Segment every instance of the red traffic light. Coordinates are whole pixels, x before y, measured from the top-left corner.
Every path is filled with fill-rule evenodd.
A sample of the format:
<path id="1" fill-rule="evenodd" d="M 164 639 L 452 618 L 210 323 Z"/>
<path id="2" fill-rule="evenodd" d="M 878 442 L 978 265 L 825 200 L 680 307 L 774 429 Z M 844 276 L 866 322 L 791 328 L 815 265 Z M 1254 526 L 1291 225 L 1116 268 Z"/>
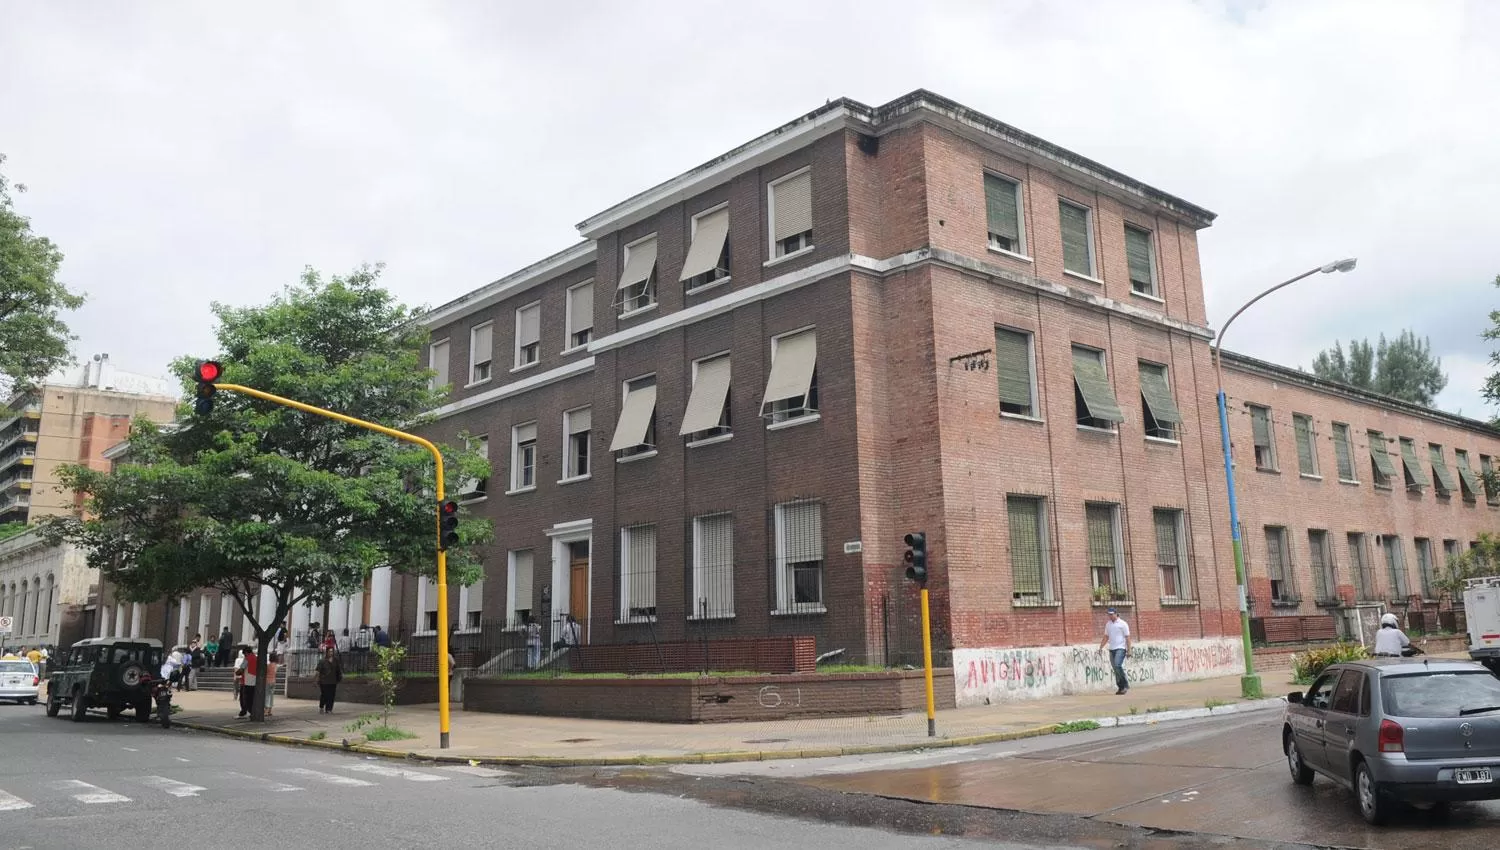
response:
<path id="1" fill-rule="evenodd" d="M 451 516 L 456 516 L 459 507 L 456 501 L 450 500 L 445 500 L 440 505 L 440 512 L 444 517 Z"/>
<path id="2" fill-rule="evenodd" d="M 211 383 L 219 380 L 223 373 L 222 365 L 216 361 L 201 361 L 197 364 L 196 371 L 196 380 L 200 382 L 207 382 Z"/>

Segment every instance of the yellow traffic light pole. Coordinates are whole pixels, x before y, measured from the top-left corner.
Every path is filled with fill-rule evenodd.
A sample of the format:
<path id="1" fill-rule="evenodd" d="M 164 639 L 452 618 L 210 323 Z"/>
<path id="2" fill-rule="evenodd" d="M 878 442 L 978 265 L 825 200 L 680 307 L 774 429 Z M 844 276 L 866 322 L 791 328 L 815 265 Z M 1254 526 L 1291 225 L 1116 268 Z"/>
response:
<path id="1" fill-rule="evenodd" d="M 440 506 L 444 498 L 444 462 L 440 451 L 433 443 L 419 436 L 244 386 L 226 383 L 213 383 L 217 389 L 235 392 L 367 429 L 426 448 L 434 457 L 436 473 L 436 504 Z M 439 680 L 440 748 L 450 748 L 449 665 L 449 645 L 446 574 L 446 553 L 441 544 L 441 518 L 439 513 L 436 518 L 439 543 L 437 550 L 437 563 L 438 627 L 437 631 Z"/>

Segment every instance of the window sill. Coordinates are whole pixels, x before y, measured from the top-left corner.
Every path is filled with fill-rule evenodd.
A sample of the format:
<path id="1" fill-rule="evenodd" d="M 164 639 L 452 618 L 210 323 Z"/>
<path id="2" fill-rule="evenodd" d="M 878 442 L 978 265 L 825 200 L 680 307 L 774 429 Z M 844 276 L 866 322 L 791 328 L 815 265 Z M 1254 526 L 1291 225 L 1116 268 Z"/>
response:
<path id="1" fill-rule="evenodd" d="M 560 485 L 566 485 L 590 480 L 592 476 L 591 474 L 587 474 L 561 479 L 556 483 Z"/>
<path id="2" fill-rule="evenodd" d="M 464 389 L 469 389 L 487 384 L 491 382 L 493 378 L 491 376 L 477 381 L 472 381 L 464 385 Z"/>
<path id="3" fill-rule="evenodd" d="M 1254 471 L 1264 473 L 1280 475 L 1281 471 L 1278 468 L 1266 466 L 1256 466 Z"/>
<path id="4" fill-rule="evenodd" d="M 1339 483 L 1344 485 L 1357 486 L 1361 483 L 1357 480 L 1340 478 Z"/>
<path id="5" fill-rule="evenodd" d="M 816 245 L 808 245 L 796 251 L 773 258 L 763 262 L 763 268 L 774 266 L 811 253 L 815 250 Z"/>
<path id="6" fill-rule="evenodd" d="M 713 445 L 729 441 L 734 437 L 733 433 L 728 433 L 715 436 L 687 442 L 685 447 L 693 448 Z"/>
<path id="7" fill-rule="evenodd" d="M 1064 276 L 1071 277 L 1101 286 L 1104 286 L 1104 281 L 1093 276 L 1065 269 L 1063 270 Z"/>
<path id="8" fill-rule="evenodd" d="M 734 619 L 736 615 L 732 612 L 727 613 L 711 615 L 691 615 L 685 619 L 690 622 L 706 622 L 718 620 L 730 620 Z"/>
<path id="9" fill-rule="evenodd" d="M 1112 436 L 1117 436 L 1119 432 L 1115 429 L 1108 429 L 1084 425 L 1076 425 L 1077 431 Z"/>
<path id="10" fill-rule="evenodd" d="M 1163 445 L 1178 446 L 1182 445 L 1179 439 L 1172 438 L 1154 437 L 1149 435 L 1144 438 L 1148 444 L 1153 443 Z"/>
<path id="11" fill-rule="evenodd" d="M 460 496 L 457 501 L 464 505 L 477 504 L 488 500 L 488 494 L 479 494 L 477 495 Z"/>
<path id="12" fill-rule="evenodd" d="M 531 485 L 526 487 L 517 488 L 506 491 L 505 495 L 510 496 L 532 492 L 537 489 L 535 485 Z"/>
<path id="13" fill-rule="evenodd" d="M 766 430 L 771 431 L 783 430 L 801 425 L 808 424 L 819 421 L 821 418 L 819 413 L 812 413 L 805 415 L 796 417 L 777 422 L 770 423 L 766 426 Z"/>
<path id="14" fill-rule="evenodd" d="M 653 450 L 616 458 L 617 464 L 623 464 L 656 457 L 658 455 L 658 451 L 654 449 Z"/>
<path id="15" fill-rule="evenodd" d="M 1002 411 L 999 416 L 1003 419 L 1010 419 L 1038 424 L 1045 424 L 1045 420 L 1034 416 L 1022 414 L 1011 413 Z"/>
<path id="16" fill-rule="evenodd" d="M 1165 300 L 1161 297 L 1136 290 L 1132 285 L 1131 294 L 1133 297 L 1148 301 L 1160 305 L 1165 306 Z"/>
<path id="17" fill-rule="evenodd" d="M 1391 492 L 1393 489 L 1391 485 L 1385 484 L 1380 484 L 1376 483 L 1378 484 L 1373 485 L 1376 490 Z"/>
<path id="18" fill-rule="evenodd" d="M 622 312 L 618 314 L 618 319 L 629 319 L 656 310 L 659 305 L 655 302 L 646 306 Z"/>
<path id="19" fill-rule="evenodd" d="M 1323 476 L 1319 474 L 1299 473 L 1299 478 L 1311 480 L 1321 481 L 1323 480 Z"/>
<path id="20" fill-rule="evenodd" d="M 483 630 L 479 628 L 464 627 L 464 628 L 455 629 L 453 633 L 461 635 L 476 634 L 480 634 Z"/>
<path id="21" fill-rule="evenodd" d="M 510 373 L 514 374 L 520 372 L 537 367 L 541 363 L 539 358 L 528 363 L 519 364 L 510 369 Z"/>
<path id="22" fill-rule="evenodd" d="M 1319 599 L 1315 601 L 1315 606 L 1319 608 L 1343 608 L 1343 599 L 1332 598 L 1334 599 Z"/>
<path id="23" fill-rule="evenodd" d="M 1025 600 L 1012 598 L 1012 607 L 1018 609 L 1058 609 L 1062 607 L 1062 602 L 1055 600 Z"/>
<path id="24" fill-rule="evenodd" d="M 715 288 L 728 284 L 732 281 L 732 276 L 726 276 L 716 280 L 694 287 L 684 289 L 685 295 L 693 295 Z"/>
<path id="25" fill-rule="evenodd" d="M 989 246 L 988 251 L 992 253 L 1028 263 L 1034 263 L 1033 258 L 1024 254 L 1019 253 L 1000 248 Z"/>
<path id="26" fill-rule="evenodd" d="M 1098 608 L 1108 608 L 1112 607 L 1121 608 L 1125 608 L 1134 607 L 1136 603 L 1130 600 L 1117 600 L 1107 601 L 1091 600 L 1091 607 Z"/>
<path id="27" fill-rule="evenodd" d="M 1160 607 L 1180 607 L 1184 608 L 1191 607 L 1195 607 L 1199 605 L 1199 601 L 1194 599 L 1188 599 L 1176 597 L 1160 597 Z"/>
<path id="28" fill-rule="evenodd" d="M 1272 608 L 1282 608 L 1295 609 L 1301 606 L 1301 598 L 1292 598 L 1290 599 L 1275 599 L 1271 600 L 1271 604 Z"/>
<path id="29" fill-rule="evenodd" d="M 559 356 L 566 356 L 587 351 L 588 343 L 583 344 L 563 349 L 559 354 Z"/>
<path id="30" fill-rule="evenodd" d="M 826 607 L 821 603 L 805 603 L 791 609 L 777 609 L 770 612 L 770 616 L 792 616 L 814 614 L 822 614 L 827 613 Z"/>
<path id="31" fill-rule="evenodd" d="M 614 625 L 640 625 L 655 624 L 658 617 L 654 616 L 636 616 L 614 620 Z"/>
<path id="32" fill-rule="evenodd" d="M 414 631 L 412 634 L 413 637 L 422 637 L 437 636 L 437 630 L 424 630 L 422 631 Z"/>

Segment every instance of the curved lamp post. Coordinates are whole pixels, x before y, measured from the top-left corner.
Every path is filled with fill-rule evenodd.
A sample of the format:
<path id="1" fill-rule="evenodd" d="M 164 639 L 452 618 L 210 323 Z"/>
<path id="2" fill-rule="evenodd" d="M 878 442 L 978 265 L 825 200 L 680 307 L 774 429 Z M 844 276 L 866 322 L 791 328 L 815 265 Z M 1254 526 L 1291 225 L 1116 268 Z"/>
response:
<path id="1" fill-rule="evenodd" d="M 1226 397 L 1222 375 L 1221 349 L 1224 337 L 1233 321 L 1247 309 L 1268 295 L 1310 276 L 1320 273 L 1346 272 L 1356 268 L 1356 258 L 1350 258 L 1316 267 L 1261 292 L 1234 312 L 1221 328 L 1213 345 L 1217 387 L 1217 403 L 1225 470 L 1232 539 L 1232 548 L 1238 589 L 1242 639 L 1245 664 L 1245 673 L 1241 681 L 1243 698 L 1255 699 L 1263 696 L 1260 677 L 1255 673 L 1250 631 L 1245 568 L 1238 512 L 1233 460 L 1228 422 Z"/>

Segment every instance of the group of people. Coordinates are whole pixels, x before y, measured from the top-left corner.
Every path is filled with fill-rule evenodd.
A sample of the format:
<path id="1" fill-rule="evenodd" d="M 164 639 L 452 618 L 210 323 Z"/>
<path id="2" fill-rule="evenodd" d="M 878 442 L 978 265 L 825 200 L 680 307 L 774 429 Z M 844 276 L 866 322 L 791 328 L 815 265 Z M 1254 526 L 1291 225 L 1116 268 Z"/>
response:
<path id="1" fill-rule="evenodd" d="M 38 645 L 30 647 L 22 646 L 14 653 L 6 653 L 5 658 L 16 657 L 23 658 L 31 663 L 36 669 L 39 675 L 44 675 L 45 666 L 50 658 L 51 648 L 47 645 Z"/>
<path id="2" fill-rule="evenodd" d="M 306 639 L 306 648 L 323 650 L 331 647 L 340 652 L 367 652 L 374 646 L 390 646 L 392 641 L 390 635 L 378 624 L 372 627 L 362 623 L 351 637 L 347 627 L 337 634 L 333 629 L 322 629 L 319 623 L 315 622 L 310 625 Z"/>

